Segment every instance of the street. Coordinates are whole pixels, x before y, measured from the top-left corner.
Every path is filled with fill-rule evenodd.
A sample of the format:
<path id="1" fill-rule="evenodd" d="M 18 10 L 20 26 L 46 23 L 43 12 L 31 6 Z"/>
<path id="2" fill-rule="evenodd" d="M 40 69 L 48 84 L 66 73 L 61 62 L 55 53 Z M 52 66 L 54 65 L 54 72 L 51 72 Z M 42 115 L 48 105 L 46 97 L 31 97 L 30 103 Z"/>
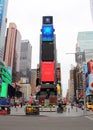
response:
<path id="1" fill-rule="evenodd" d="M 68 116 L 73 117 L 78 116 L 82 116 L 86 115 L 84 116 L 91 115 L 93 114 L 93 112 L 91 111 L 85 111 L 80 108 L 76 107 L 72 107 L 74 108 L 72 110 L 70 105 L 67 105 L 67 109 L 66 112 L 61 113 L 53 112 L 40 112 L 40 115 L 43 116 L 48 116 L 52 117 L 50 116 L 55 117 L 64 117 Z M 25 115 L 25 106 L 21 107 L 23 108 L 17 107 L 18 108 L 13 107 L 12 106 L 11 111 L 10 115 L 23 115 L 21 116 Z M 70 111 L 68 111 L 68 108 L 70 108 Z"/>
<path id="2" fill-rule="evenodd" d="M 88 118 L 83 116 L 73 117 L 59 117 L 43 116 L 0 116 L 0 130 L 70 130 L 68 129 L 73 130 L 93 130 L 93 120 L 88 119 Z"/>
<path id="3" fill-rule="evenodd" d="M 40 112 L 40 115 L 30 115 L 26 116 L 24 113 L 24 107 L 22 108 L 17 108 L 17 114 L 14 107 L 10 115 L 0 115 L 0 130 L 38 130 L 36 129 L 41 130 L 70 130 L 92 130 L 93 128 L 93 116 L 92 112 L 88 112 L 86 113 L 88 114 L 84 115 L 82 110 L 79 108 L 76 109 L 75 107 L 68 112 L 59 113 L 55 112 Z M 12 113 L 15 112 L 14 114 Z"/>

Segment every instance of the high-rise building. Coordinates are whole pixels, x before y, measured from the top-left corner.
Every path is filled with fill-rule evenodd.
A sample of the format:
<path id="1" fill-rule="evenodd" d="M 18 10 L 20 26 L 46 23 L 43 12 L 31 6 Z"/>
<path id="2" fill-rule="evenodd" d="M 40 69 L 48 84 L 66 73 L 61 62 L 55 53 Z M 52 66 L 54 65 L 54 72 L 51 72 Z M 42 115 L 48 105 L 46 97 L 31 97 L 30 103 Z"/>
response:
<path id="1" fill-rule="evenodd" d="M 36 91 L 36 82 L 37 74 L 37 70 L 35 69 L 31 69 L 31 94 L 34 95 L 35 95 Z"/>
<path id="2" fill-rule="evenodd" d="M 17 29 L 16 24 L 12 23 L 11 24 L 10 22 L 9 27 L 7 30 L 6 40 L 5 47 L 4 56 L 4 60 L 6 67 L 11 66 L 9 67 L 13 68 L 13 62 L 14 56 L 14 52 L 16 41 L 16 33 Z"/>
<path id="3" fill-rule="evenodd" d="M 32 51 L 32 47 L 29 41 L 30 40 L 22 40 L 21 43 L 21 47 L 20 60 L 20 77 L 28 78 L 30 81 L 31 71 L 31 59 Z"/>
<path id="4" fill-rule="evenodd" d="M 80 48 L 80 50 L 81 52 L 85 50 L 86 49 L 92 49 L 93 47 L 93 31 L 83 31 L 85 32 L 80 32 L 78 33 L 77 42 Z"/>
<path id="5" fill-rule="evenodd" d="M 93 0 L 90 0 L 90 7 L 92 19 L 93 21 Z"/>
<path id="6" fill-rule="evenodd" d="M 18 32 L 17 27 L 15 23 L 11 23 L 10 22 L 9 27 L 7 30 L 6 39 L 4 53 L 4 61 L 7 68 L 10 69 L 10 70 L 12 74 L 17 73 L 15 74 L 19 73 L 20 63 L 20 56 L 21 42 L 21 35 L 19 31 Z M 18 75 L 15 76 L 18 77 Z"/>
<path id="7" fill-rule="evenodd" d="M 85 56 L 85 62 L 90 61 L 88 60 L 93 59 L 93 50 L 92 52 L 93 48 L 93 31 L 86 31 L 84 32 L 80 32 L 78 33 L 77 42 L 79 49 L 80 52 L 85 52 L 85 54 L 82 53 L 83 58 L 82 56 L 81 59 L 82 61 L 84 58 L 84 54 Z M 80 54 L 79 52 L 79 56 L 80 58 Z"/>
<path id="8" fill-rule="evenodd" d="M 7 21 L 6 14 L 7 12 L 8 0 L 0 0 L 0 61 L 3 62 L 3 55 L 4 51 L 5 37 L 6 25 Z"/>

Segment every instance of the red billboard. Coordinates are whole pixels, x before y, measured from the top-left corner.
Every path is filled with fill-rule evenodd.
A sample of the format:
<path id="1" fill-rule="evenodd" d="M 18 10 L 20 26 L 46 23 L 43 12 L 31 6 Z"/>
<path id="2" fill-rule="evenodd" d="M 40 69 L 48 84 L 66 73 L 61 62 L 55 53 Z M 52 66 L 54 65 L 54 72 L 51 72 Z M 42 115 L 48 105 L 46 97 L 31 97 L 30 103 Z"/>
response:
<path id="1" fill-rule="evenodd" d="M 42 62 L 41 65 L 41 81 L 44 82 L 54 82 L 54 76 L 55 78 L 54 73 L 54 62 Z"/>
<path id="2" fill-rule="evenodd" d="M 88 62 L 87 63 L 88 67 L 88 71 L 89 73 L 93 73 L 93 60 L 92 60 Z"/>

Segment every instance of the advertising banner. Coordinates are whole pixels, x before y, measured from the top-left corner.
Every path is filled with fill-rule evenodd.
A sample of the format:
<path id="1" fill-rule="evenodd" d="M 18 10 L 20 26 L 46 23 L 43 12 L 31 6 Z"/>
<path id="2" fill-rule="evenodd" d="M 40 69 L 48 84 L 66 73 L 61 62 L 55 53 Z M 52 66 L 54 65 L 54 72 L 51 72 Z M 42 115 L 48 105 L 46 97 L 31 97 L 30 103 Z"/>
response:
<path id="1" fill-rule="evenodd" d="M 88 78 L 89 80 L 89 86 L 90 90 L 93 90 L 93 74 L 89 74 Z"/>
<path id="2" fill-rule="evenodd" d="M 2 22 L 4 10 L 5 2 L 5 0 L 0 0 L 0 32 L 1 30 Z"/>
<path id="3" fill-rule="evenodd" d="M 47 41 L 54 41 L 54 36 L 53 31 L 54 33 L 53 25 L 46 25 L 48 26 L 43 25 L 42 28 L 42 42 Z"/>
<path id="4" fill-rule="evenodd" d="M 53 82 L 54 80 L 54 62 L 42 62 L 42 67 L 41 71 L 42 69 L 41 74 L 41 81 L 44 82 Z"/>

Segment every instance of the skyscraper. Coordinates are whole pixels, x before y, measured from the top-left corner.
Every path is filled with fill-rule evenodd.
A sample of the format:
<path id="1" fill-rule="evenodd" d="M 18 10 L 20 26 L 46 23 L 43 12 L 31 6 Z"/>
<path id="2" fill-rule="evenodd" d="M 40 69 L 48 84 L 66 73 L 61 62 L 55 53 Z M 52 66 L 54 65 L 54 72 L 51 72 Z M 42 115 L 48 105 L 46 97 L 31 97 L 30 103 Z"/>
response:
<path id="1" fill-rule="evenodd" d="M 20 56 L 21 42 L 21 35 L 19 31 L 18 32 L 17 27 L 15 23 L 10 23 L 8 28 L 7 31 L 6 39 L 4 51 L 4 60 L 5 64 L 8 69 L 11 69 L 12 74 L 17 73 L 15 74 L 19 73 L 20 61 Z M 18 75 L 15 76 L 18 77 Z"/>
<path id="2" fill-rule="evenodd" d="M 30 75 L 31 77 L 31 57 L 32 51 L 32 47 L 29 41 L 30 40 L 22 40 L 21 43 L 21 47 L 20 60 L 20 77 L 26 78 L 30 80 L 31 80 Z"/>
<path id="3" fill-rule="evenodd" d="M 6 25 L 7 21 L 6 14 L 7 12 L 8 0 L 0 0 L 0 61 L 3 62 L 3 55 L 4 51 L 5 37 Z"/>
<path id="4" fill-rule="evenodd" d="M 91 59 L 93 59 L 93 31 L 83 31 L 85 32 L 80 32 L 78 33 L 77 42 L 78 46 L 80 50 L 80 52 L 85 52 L 85 60 L 86 62 L 90 60 Z"/>
<path id="5" fill-rule="evenodd" d="M 16 40 L 16 33 L 17 29 L 16 24 L 12 23 L 11 24 L 10 22 L 9 27 L 7 30 L 6 41 L 5 46 L 4 59 L 6 67 L 11 66 L 12 69 L 13 66 L 13 61 L 14 55 L 14 51 Z"/>
<path id="6" fill-rule="evenodd" d="M 93 0 L 90 0 L 90 7 L 92 19 L 93 22 Z"/>

